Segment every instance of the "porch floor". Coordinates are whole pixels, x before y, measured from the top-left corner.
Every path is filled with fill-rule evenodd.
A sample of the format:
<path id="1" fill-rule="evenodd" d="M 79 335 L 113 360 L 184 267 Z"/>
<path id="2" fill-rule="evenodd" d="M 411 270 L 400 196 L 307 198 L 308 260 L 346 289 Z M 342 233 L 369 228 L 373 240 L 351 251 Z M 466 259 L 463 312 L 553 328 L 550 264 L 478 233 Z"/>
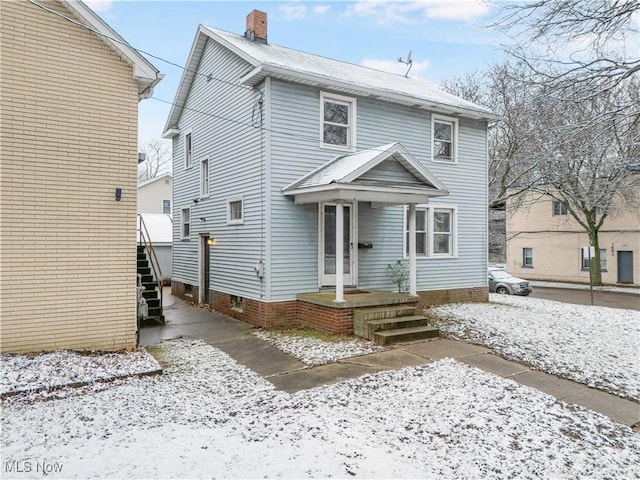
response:
<path id="1" fill-rule="evenodd" d="M 367 290 L 344 291 L 344 295 L 345 303 L 335 303 L 335 292 L 300 293 L 296 295 L 297 300 L 327 307 L 334 308 L 343 308 L 366 307 L 384 306 L 409 303 L 414 303 L 419 301 L 419 297 L 408 294 L 391 292 L 380 290 L 367 289 Z"/>

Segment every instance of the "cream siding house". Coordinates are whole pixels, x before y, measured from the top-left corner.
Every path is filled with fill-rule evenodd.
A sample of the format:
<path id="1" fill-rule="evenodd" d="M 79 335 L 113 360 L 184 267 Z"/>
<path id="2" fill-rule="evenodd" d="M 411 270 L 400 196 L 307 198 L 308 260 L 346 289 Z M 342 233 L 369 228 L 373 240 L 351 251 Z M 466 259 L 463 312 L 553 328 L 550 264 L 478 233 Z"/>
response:
<path id="1" fill-rule="evenodd" d="M 582 248 L 590 245 L 587 233 L 568 213 L 563 205 L 549 197 L 538 197 L 534 200 L 525 202 L 530 208 L 514 210 L 508 204 L 506 225 L 507 247 L 507 270 L 514 275 L 530 280 L 540 280 L 566 282 L 589 283 L 589 258 L 583 254 Z M 607 217 L 599 233 L 599 245 L 601 253 L 602 280 L 604 284 L 615 284 L 640 286 L 640 213 L 628 210 L 619 215 Z"/>
<path id="2" fill-rule="evenodd" d="M 0 347 L 3 352 L 30 352 L 60 349 L 93 350 L 117 350 L 136 346 L 136 210 L 138 101 L 151 95 L 153 87 L 163 77 L 147 60 L 126 45 L 109 39 L 122 39 L 81 1 L 42 1 L 37 4 L 25 1 L 0 2 L 0 136 L 1 152 L 0 203 L 0 297 L 2 332 Z"/>

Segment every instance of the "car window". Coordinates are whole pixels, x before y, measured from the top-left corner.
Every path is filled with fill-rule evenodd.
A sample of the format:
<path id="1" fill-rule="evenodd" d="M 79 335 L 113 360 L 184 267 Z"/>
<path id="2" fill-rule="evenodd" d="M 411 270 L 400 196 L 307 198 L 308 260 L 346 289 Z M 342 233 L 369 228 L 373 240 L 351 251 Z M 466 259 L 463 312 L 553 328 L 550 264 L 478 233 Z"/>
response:
<path id="1" fill-rule="evenodd" d="M 510 276 L 506 271 L 500 270 L 492 270 L 490 273 L 489 271 L 489 275 L 493 276 L 496 279 L 502 279 L 509 278 Z"/>

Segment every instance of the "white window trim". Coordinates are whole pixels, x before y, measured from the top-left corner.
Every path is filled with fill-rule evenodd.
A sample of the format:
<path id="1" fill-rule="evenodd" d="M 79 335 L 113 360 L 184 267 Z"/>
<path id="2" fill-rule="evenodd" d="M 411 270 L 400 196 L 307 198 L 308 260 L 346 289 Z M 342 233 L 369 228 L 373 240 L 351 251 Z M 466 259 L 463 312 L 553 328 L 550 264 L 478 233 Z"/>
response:
<path id="1" fill-rule="evenodd" d="M 603 248 L 600 248 L 600 257 L 601 271 L 603 272 L 607 271 L 607 250 Z M 580 249 L 581 253 L 581 271 L 588 271 L 590 267 L 586 266 L 585 268 L 585 260 L 589 260 L 589 258 L 584 256 L 584 250 Z M 604 261 L 604 266 L 603 264 Z"/>
<path id="2" fill-rule="evenodd" d="M 186 170 L 193 168 L 194 151 L 193 153 L 193 134 L 192 129 L 189 129 L 184 132 L 183 142 L 184 168 Z M 189 165 L 188 161 L 187 139 L 189 135 L 191 138 L 191 162 Z"/>
<path id="3" fill-rule="evenodd" d="M 568 214 L 568 210 L 566 205 L 564 202 L 554 199 L 552 201 L 552 216 L 567 216 Z M 559 207 L 559 213 L 556 213 L 556 205 L 560 206 Z"/>
<path id="4" fill-rule="evenodd" d="M 161 201 L 161 205 L 162 213 L 165 214 L 164 209 L 165 209 L 164 202 L 167 201 L 169 202 L 169 211 L 167 214 L 171 215 L 172 213 L 172 207 L 173 207 L 171 199 L 164 199 Z"/>
<path id="5" fill-rule="evenodd" d="M 440 115 L 432 114 L 431 125 L 431 159 L 433 163 L 450 164 L 458 164 L 458 136 L 459 124 L 457 118 L 444 116 Z M 436 122 L 446 123 L 450 123 L 453 125 L 452 140 L 452 160 L 440 160 L 435 157 L 435 139 L 434 135 L 435 125 Z"/>
<path id="6" fill-rule="evenodd" d="M 182 208 L 180 211 L 180 236 L 181 240 L 190 240 L 191 234 L 192 217 L 191 212 L 191 207 L 185 207 L 187 208 Z M 184 235 L 184 224 L 185 226 L 184 217 L 184 212 L 185 210 L 189 211 L 189 235 L 187 236 Z"/>
<path id="7" fill-rule="evenodd" d="M 447 259 L 458 258 L 458 206 L 446 204 L 421 204 L 416 206 L 416 210 L 426 210 L 427 214 L 427 253 L 424 255 L 416 255 L 417 261 L 428 259 Z M 453 216 L 451 224 L 452 232 L 451 253 L 444 254 L 440 253 L 434 253 L 434 210 L 450 210 Z M 404 207 L 403 226 L 403 258 L 408 260 L 409 256 L 405 253 L 407 249 L 406 241 L 407 237 L 406 225 L 408 213 L 408 208 Z"/>
<path id="8" fill-rule="evenodd" d="M 522 268 L 534 268 L 534 256 L 533 247 L 523 247 L 522 252 Z M 530 259 L 531 257 L 531 263 L 527 264 L 525 260 L 526 260 L 525 250 L 528 250 L 526 249 L 531 250 L 531 254 Z"/>
<path id="9" fill-rule="evenodd" d="M 232 197 L 227 199 L 227 225 L 239 225 L 244 224 L 244 200 L 242 196 L 238 196 L 236 197 Z M 241 219 L 231 219 L 231 203 L 241 201 Z"/>
<path id="10" fill-rule="evenodd" d="M 200 198 L 206 198 L 210 196 L 210 186 L 211 170 L 211 166 L 208 155 L 200 161 Z M 206 161 L 207 167 L 207 177 L 206 182 L 207 190 L 205 193 L 204 188 L 205 184 L 203 174 L 203 169 Z"/>
<path id="11" fill-rule="evenodd" d="M 320 91 L 319 133 L 320 147 L 326 149 L 344 151 L 354 151 L 356 147 L 356 131 L 357 103 L 356 98 L 339 95 Z M 324 106 L 325 100 L 334 100 L 338 102 L 346 103 L 350 104 L 348 124 L 347 145 L 343 146 L 324 143 Z"/>

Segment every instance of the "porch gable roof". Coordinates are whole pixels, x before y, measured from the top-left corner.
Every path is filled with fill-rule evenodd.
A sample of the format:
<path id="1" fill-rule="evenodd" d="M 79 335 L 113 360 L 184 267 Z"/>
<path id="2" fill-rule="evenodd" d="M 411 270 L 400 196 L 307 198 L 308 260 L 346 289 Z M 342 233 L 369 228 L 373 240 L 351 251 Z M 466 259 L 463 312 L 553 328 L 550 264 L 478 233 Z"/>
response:
<path id="1" fill-rule="evenodd" d="M 339 156 L 283 188 L 283 195 L 294 197 L 295 203 L 315 203 L 323 201 L 367 201 L 384 204 L 412 204 L 427 203 L 430 197 L 448 195 L 448 188 L 400 143 L 396 142 L 353 154 Z"/>

